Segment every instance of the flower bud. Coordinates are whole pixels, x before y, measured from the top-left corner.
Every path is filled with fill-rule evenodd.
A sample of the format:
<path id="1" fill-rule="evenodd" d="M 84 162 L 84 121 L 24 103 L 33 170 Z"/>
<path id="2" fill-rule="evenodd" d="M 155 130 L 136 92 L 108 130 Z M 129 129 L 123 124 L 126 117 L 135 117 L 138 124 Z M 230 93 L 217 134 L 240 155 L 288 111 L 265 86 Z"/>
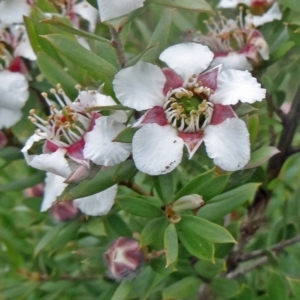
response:
<path id="1" fill-rule="evenodd" d="M 70 221 L 75 218 L 78 214 L 79 212 L 78 208 L 73 205 L 72 201 L 65 201 L 67 202 L 62 202 L 54 203 L 49 210 L 50 213 L 52 217 L 56 220 L 60 222 L 65 222 Z"/>
<path id="2" fill-rule="evenodd" d="M 203 205 L 204 203 L 202 196 L 196 194 L 192 194 L 192 195 L 183 196 L 174 203 L 172 208 L 174 212 L 180 212 L 186 210 L 191 210 L 199 207 Z"/>
<path id="3" fill-rule="evenodd" d="M 120 237 L 110 246 L 104 254 L 104 258 L 108 269 L 108 274 L 113 278 L 119 281 L 124 280 L 129 280 L 135 277 L 139 271 L 143 262 L 144 258 L 143 253 L 141 249 L 139 249 L 139 244 L 136 240 L 129 238 L 124 237 Z"/>
<path id="4" fill-rule="evenodd" d="M 42 197 L 44 193 L 44 187 L 45 187 L 44 183 L 41 183 L 34 186 L 27 188 L 24 190 L 23 191 L 23 195 L 28 198 L 31 197 Z"/>
<path id="5" fill-rule="evenodd" d="M 5 135 L 1 130 L 0 132 L 0 149 L 4 147 L 7 143 L 8 142 L 6 136 Z"/>

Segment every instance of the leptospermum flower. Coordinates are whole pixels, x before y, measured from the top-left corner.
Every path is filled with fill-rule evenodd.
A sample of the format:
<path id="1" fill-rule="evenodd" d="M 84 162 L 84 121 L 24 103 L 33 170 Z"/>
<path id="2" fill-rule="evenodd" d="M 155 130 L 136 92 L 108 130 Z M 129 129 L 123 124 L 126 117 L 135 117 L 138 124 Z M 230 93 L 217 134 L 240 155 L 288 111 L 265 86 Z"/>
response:
<path id="1" fill-rule="evenodd" d="M 97 0 L 100 16 L 100 18 L 102 22 L 123 16 L 143 6 L 143 4 L 145 0 Z"/>
<path id="2" fill-rule="evenodd" d="M 190 159 L 204 140 L 208 156 L 213 159 L 214 163 L 224 170 L 231 171 L 242 169 L 249 160 L 250 154 L 249 135 L 245 123 L 236 116 L 230 105 L 235 105 L 238 101 L 250 103 L 263 100 L 266 92 L 249 72 L 230 69 L 224 70 L 219 66 L 202 73 L 210 64 L 214 55 L 207 47 L 196 43 L 176 44 L 166 49 L 160 56 L 160 60 L 164 61 L 171 69 L 166 68 L 161 70 L 158 66 L 149 63 L 139 62 L 135 66 L 123 69 L 116 76 L 113 82 L 115 93 L 121 103 L 139 111 L 148 110 L 135 125 L 141 127 L 134 135 L 132 143 L 133 158 L 138 169 L 147 174 L 156 175 L 168 173 L 175 169 L 181 161 L 183 152 L 183 146 L 186 145 Z"/>
<path id="3" fill-rule="evenodd" d="M 250 13 L 246 16 L 246 20 L 249 24 L 253 24 L 256 27 L 275 20 L 281 20 L 282 16 L 278 3 L 274 0 L 221 0 L 218 5 L 219 8 L 237 8 L 239 4 L 243 4 L 249 7 Z"/>
<path id="4" fill-rule="evenodd" d="M 267 43 L 260 32 L 252 25 L 247 24 L 243 21 L 242 8 L 236 20 L 227 19 L 220 13 L 219 17 L 220 21 L 211 18 L 209 22 L 206 22 L 208 33 L 207 35 L 200 34 L 196 34 L 193 41 L 206 45 L 214 52 L 214 59 L 211 64 L 211 68 L 223 63 L 223 68 L 229 68 L 241 70 L 247 70 L 251 71 L 255 66 L 259 65 L 262 60 L 269 60 L 269 48 Z"/>
<path id="5" fill-rule="evenodd" d="M 96 91 L 81 91 L 79 86 L 75 87 L 79 90 L 77 98 L 73 103 L 64 92 L 62 88 L 58 84 L 58 90 L 52 88 L 50 91 L 55 97 L 62 109 L 58 109 L 56 106 L 48 97 L 47 93 L 42 94 L 48 105 L 51 113 L 45 121 L 37 115 L 34 109 L 30 111 L 30 120 L 38 128 L 35 133 L 26 143 L 22 151 L 28 164 L 33 167 L 42 170 L 48 171 L 60 176 L 67 178 L 70 174 L 74 163 L 89 167 L 89 160 L 100 165 L 111 166 L 119 163 L 127 159 L 130 154 L 131 148 L 131 144 L 120 143 L 111 141 L 126 127 L 121 122 L 126 120 L 126 114 L 122 112 L 117 112 L 109 116 L 104 117 L 98 112 L 90 112 L 86 110 L 95 106 L 115 105 L 116 104 L 112 98 L 104 95 Z M 29 153 L 34 144 L 40 141 L 44 141 L 42 152 L 38 155 Z"/>
<path id="6" fill-rule="evenodd" d="M 0 23 L 7 25 L 10 25 L 14 23 L 23 23 L 23 16 L 28 16 L 30 13 L 31 7 L 33 4 L 33 0 L 10 0 L 8 1 L 0 1 Z"/>

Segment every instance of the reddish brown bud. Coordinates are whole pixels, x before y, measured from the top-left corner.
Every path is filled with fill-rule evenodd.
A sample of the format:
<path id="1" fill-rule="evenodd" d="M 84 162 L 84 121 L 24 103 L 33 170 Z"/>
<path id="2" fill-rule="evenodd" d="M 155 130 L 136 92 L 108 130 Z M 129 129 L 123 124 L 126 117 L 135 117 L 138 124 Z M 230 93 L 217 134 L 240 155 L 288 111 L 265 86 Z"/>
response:
<path id="1" fill-rule="evenodd" d="M 54 203 L 49 210 L 49 211 L 54 219 L 58 221 L 63 222 L 69 221 L 73 219 L 77 216 L 79 212 L 78 208 L 73 205 L 72 201 L 68 201 L 64 202 Z"/>
<path id="2" fill-rule="evenodd" d="M 130 238 L 120 237 L 110 246 L 104 254 L 104 258 L 108 269 L 108 274 L 113 278 L 119 281 L 124 280 L 129 280 L 135 277 L 139 271 L 144 260 L 143 253 L 141 249 L 139 249 L 139 245 L 138 241 Z"/>

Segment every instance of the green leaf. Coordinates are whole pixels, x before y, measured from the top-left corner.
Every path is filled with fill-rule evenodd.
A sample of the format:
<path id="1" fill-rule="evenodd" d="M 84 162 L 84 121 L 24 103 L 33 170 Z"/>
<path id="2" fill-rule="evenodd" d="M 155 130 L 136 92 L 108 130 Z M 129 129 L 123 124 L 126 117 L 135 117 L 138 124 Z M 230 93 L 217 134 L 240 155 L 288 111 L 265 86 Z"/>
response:
<path id="1" fill-rule="evenodd" d="M 246 202 L 252 200 L 258 187 L 261 183 L 249 183 L 229 191 L 217 196 L 212 199 L 203 207 L 198 211 L 197 215 L 206 219 L 212 221 L 216 220 L 224 216 L 242 205 Z"/>
<path id="2" fill-rule="evenodd" d="M 0 186 L 0 192 L 4 191 L 17 190 L 22 190 L 35 185 L 44 181 L 44 172 L 38 171 L 40 172 L 37 172 L 32 175 L 26 177 L 26 178 L 18 180 L 16 180 L 7 184 Z"/>
<path id="3" fill-rule="evenodd" d="M 138 55 L 129 60 L 125 65 L 125 67 L 129 67 L 135 65 L 138 61 L 142 60 L 143 61 L 151 61 L 151 57 L 154 56 L 158 55 L 156 54 L 159 44 L 155 44 L 155 45 L 148 47 Z"/>
<path id="4" fill-rule="evenodd" d="M 197 232 L 191 230 L 187 223 L 180 221 L 180 222 L 176 224 L 176 227 L 179 238 L 181 242 L 184 246 L 190 253 L 198 258 L 211 261 L 213 262 L 214 260 L 214 251 L 215 251 L 213 243 L 204 238 Z"/>
<path id="5" fill-rule="evenodd" d="M 159 208 L 149 203 L 151 200 L 150 196 L 146 199 L 137 197 L 133 197 L 129 196 L 127 197 L 118 198 L 118 200 L 117 201 L 122 210 L 134 215 L 147 218 L 155 218 L 163 216 L 163 211 Z"/>
<path id="6" fill-rule="evenodd" d="M 150 62 L 157 59 L 161 52 L 165 49 L 168 36 L 169 36 L 169 32 L 172 21 L 172 18 L 175 10 L 173 9 L 166 9 L 162 14 L 162 16 L 155 29 L 148 43 L 147 48 L 148 49 L 157 45 L 155 51 L 148 52 L 148 54 L 144 54 L 141 58 L 143 61 Z"/>
<path id="7" fill-rule="evenodd" d="M 189 276 L 191 277 L 186 277 L 178 281 L 167 287 L 163 290 L 163 299 L 184 299 L 182 298 L 189 299 L 194 299 L 194 298 L 197 294 L 197 292 L 201 282 L 198 278 L 193 277 Z"/>
<path id="8" fill-rule="evenodd" d="M 268 277 L 267 287 L 267 291 L 270 298 L 270 299 L 275 300 L 286 300 L 288 299 L 287 292 L 287 287 L 285 282 L 282 277 L 277 274 L 276 273 L 271 271 Z"/>
<path id="9" fill-rule="evenodd" d="M 73 200 L 81 198 L 95 194 L 108 188 L 118 183 L 123 180 L 128 179 L 136 173 L 136 169 L 134 164 L 132 160 L 128 160 L 120 164 L 113 166 L 99 172 L 91 178 L 83 180 L 76 186 L 71 188 L 67 187 L 63 193 L 58 199 L 60 201 L 64 201 Z"/>
<path id="10" fill-rule="evenodd" d="M 230 175 L 229 173 L 223 175 L 215 176 L 214 174 L 214 170 L 210 170 L 197 176 L 186 185 L 176 194 L 175 199 L 178 199 L 183 196 L 191 194 L 196 194 L 201 195 L 204 201 L 207 201 L 217 195 L 221 193 L 225 187 L 229 179 Z"/>
<path id="11" fill-rule="evenodd" d="M 122 218 L 117 214 L 112 214 L 114 215 L 110 215 L 105 221 L 106 226 L 109 226 L 110 229 L 113 230 L 116 235 L 121 236 L 132 236 L 132 232 Z"/>
<path id="12" fill-rule="evenodd" d="M 142 232 L 141 231 L 140 241 L 141 247 L 144 246 L 152 244 L 161 234 L 163 232 L 164 232 L 168 225 L 169 224 L 166 218 L 167 217 L 159 217 L 161 218 L 156 218 L 147 223 Z"/>
<path id="13" fill-rule="evenodd" d="M 220 297 L 222 297 L 222 299 L 229 299 L 233 297 L 238 294 L 239 288 L 239 286 L 237 282 L 233 280 L 225 278 L 215 278 L 212 282 L 210 286 L 213 293 Z"/>
<path id="14" fill-rule="evenodd" d="M 115 111 L 113 110 L 128 110 L 131 108 L 122 105 L 120 104 L 116 104 L 118 105 L 102 106 L 97 106 L 91 107 L 86 109 L 87 112 L 94 111 L 98 111 L 111 110 Z M 132 129 L 128 127 L 124 131 L 127 129 Z"/>
<path id="15" fill-rule="evenodd" d="M 168 266 L 166 266 L 166 261 L 164 257 L 158 257 L 154 259 L 150 259 L 149 264 L 154 271 L 164 276 L 170 275 L 172 273 L 177 271 L 177 270 L 174 263 Z"/>
<path id="16" fill-rule="evenodd" d="M 62 224 L 58 225 L 49 229 L 46 233 L 40 240 L 37 244 L 34 250 L 34 256 L 36 257 L 38 253 L 42 250 L 47 246 L 52 243 L 52 242 L 59 234 L 62 229 L 65 225 L 66 224 Z"/>
<path id="17" fill-rule="evenodd" d="M 239 118 L 240 118 L 250 113 L 258 110 L 258 109 L 246 103 L 241 103 L 241 104 L 235 111 L 235 112 Z"/>
<path id="18" fill-rule="evenodd" d="M 237 297 L 236 300 L 254 300 L 254 293 L 252 289 L 244 284 L 243 283 L 242 288 Z"/>
<path id="19" fill-rule="evenodd" d="M 131 143 L 134 135 L 138 129 L 138 128 L 127 127 L 122 131 L 114 138 L 113 142 L 130 143 Z"/>
<path id="20" fill-rule="evenodd" d="M 225 228 L 221 226 L 204 219 L 196 216 L 190 215 L 182 215 L 180 223 L 183 223 L 183 225 L 185 229 L 210 241 L 216 243 L 236 243 L 235 239 L 232 236 Z"/>
<path id="21" fill-rule="evenodd" d="M 117 69 L 111 64 L 99 56 L 93 53 L 82 46 L 77 42 L 73 40 L 62 35 L 56 34 L 51 34 L 42 37 L 46 39 L 54 46 L 54 48 L 71 61 L 84 69 L 91 74 L 104 81 L 111 80 L 116 73 L 117 73 Z"/>
<path id="22" fill-rule="evenodd" d="M 112 300 L 123 300 L 127 299 L 127 297 L 131 289 L 132 285 L 132 283 L 127 281 L 122 281 L 113 295 L 111 299 Z"/>
<path id="23" fill-rule="evenodd" d="M 108 40 L 100 36 L 96 35 L 95 34 L 83 31 L 70 26 L 62 22 L 53 20 L 42 20 L 41 23 L 45 23 L 57 28 L 61 29 L 62 31 L 76 35 L 87 38 L 99 41 L 103 43 L 111 45 L 111 44 L 110 40 Z"/>
<path id="24" fill-rule="evenodd" d="M 177 262 L 176 261 L 178 257 L 178 243 L 177 232 L 174 224 L 171 223 L 167 228 L 164 234 L 164 244 L 166 259 L 166 267 L 167 267 L 175 262 Z"/>
<path id="25" fill-rule="evenodd" d="M 268 66 L 276 62 L 287 54 L 287 52 L 291 50 L 295 45 L 295 42 L 291 41 L 286 41 L 288 42 L 282 43 L 272 54 L 271 52 L 270 58 L 266 63 Z"/>
<path id="26" fill-rule="evenodd" d="M 245 169 L 248 169 L 256 167 L 261 165 L 273 156 L 280 152 L 276 147 L 268 146 L 264 146 L 252 153 L 251 154 L 251 158 L 247 165 L 243 168 Z"/>
<path id="27" fill-rule="evenodd" d="M 186 1 L 178 0 L 148 0 L 148 2 L 168 6 L 179 8 L 182 8 L 197 11 L 213 13 L 213 11 L 209 4 L 206 1 L 202 0 L 184 0 Z"/>
<path id="28" fill-rule="evenodd" d="M 75 88 L 75 87 L 78 83 L 65 69 L 49 56 L 46 54 L 42 52 L 38 52 L 37 55 L 37 63 L 41 71 L 48 81 L 54 86 L 56 86 L 59 82 L 66 93 L 66 94 L 75 99 L 76 95 L 77 97 L 78 92 Z"/>
<path id="29" fill-rule="evenodd" d="M 15 147 L 9 146 L 7 147 L 3 147 L 5 148 L 0 149 L 0 158 L 5 160 L 7 161 L 11 161 L 23 158 L 23 154 L 21 153 L 20 149 Z"/>
<path id="30" fill-rule="evenodd" d="M 300 4 L 298 0 L 281 0 L 281 3 L 284 5 L 297 12 L 300 12 Z"/>
<path id="31" fill-rule="evenodd" d="M 224 259 L 220 259 L 216 258 L 214 263 L 213 263 L 209 261 L 202 260 L 198 260 L 198 261 L 194 266 L 195 269 L 200 276 L 209 279 L 211 279 L 216 276 L 222 272 L 226 270 L 226 262 Z"/>
<path id="32" fill-rule="evenodd" d="M 173 174 L 171 173 L 167 173 L 169 174 L 161 175 L 153 177 L 154 181 L 155 190 L 156 190 L 158 195 L 163 202 L 167 204 L 171 202 L 172 202 L 173 198 L 174 191 L 173 184 Z"/>
<path id="33" fill-rule="evenodd" d="M 294 299 L 296 300 L 300 300 L 300 281 L 299 279 L 295 279 L 287 277 L 286 277 L 290 286 L 291 289 L 294 296 Z"/>
<path id="34" fill-rule="evenodd" d="M 250 144 L 252 144 L 255 140 L 257 136 L 259 128 L 259 116 L 256 114 L 252 114 L 254 115 L 250 115 L 248 119 L 248 127 L 250 138 Z"/>

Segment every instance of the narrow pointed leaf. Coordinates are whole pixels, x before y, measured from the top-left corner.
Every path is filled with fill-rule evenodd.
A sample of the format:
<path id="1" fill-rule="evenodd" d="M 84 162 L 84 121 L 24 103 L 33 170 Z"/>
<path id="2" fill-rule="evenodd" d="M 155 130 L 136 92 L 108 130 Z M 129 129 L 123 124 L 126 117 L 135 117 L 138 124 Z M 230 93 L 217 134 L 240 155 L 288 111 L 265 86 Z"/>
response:
<path id="1" fill-rule="evenodd" d="M 177 232 L 174 224 L 171 223 L 167 228 L 164 234 L 164 246 L 166 254 L 166 267 L 167 267 L 175 262 L 177 262 L 176 261 L 178 257 L 178 243 Z"/>
<path id="2" fill-rule="evenodd" d="M 139 128 L 127 127 L 117 135 L 118 136 L 114 138 L 113 142 L 130 143 L 131 143 L 134 135 L 138 129 Z"/>
<path id="3" fill-rule="evenodd" d="M 276 147 L 269 146 L 265 146 L 255 151 L 251 154 L 251 158 L 247 165 L 243 168 L 245 169 L 248 169 L 256 167 L 261 165 L 273 156 L 280 152 Z"/>

